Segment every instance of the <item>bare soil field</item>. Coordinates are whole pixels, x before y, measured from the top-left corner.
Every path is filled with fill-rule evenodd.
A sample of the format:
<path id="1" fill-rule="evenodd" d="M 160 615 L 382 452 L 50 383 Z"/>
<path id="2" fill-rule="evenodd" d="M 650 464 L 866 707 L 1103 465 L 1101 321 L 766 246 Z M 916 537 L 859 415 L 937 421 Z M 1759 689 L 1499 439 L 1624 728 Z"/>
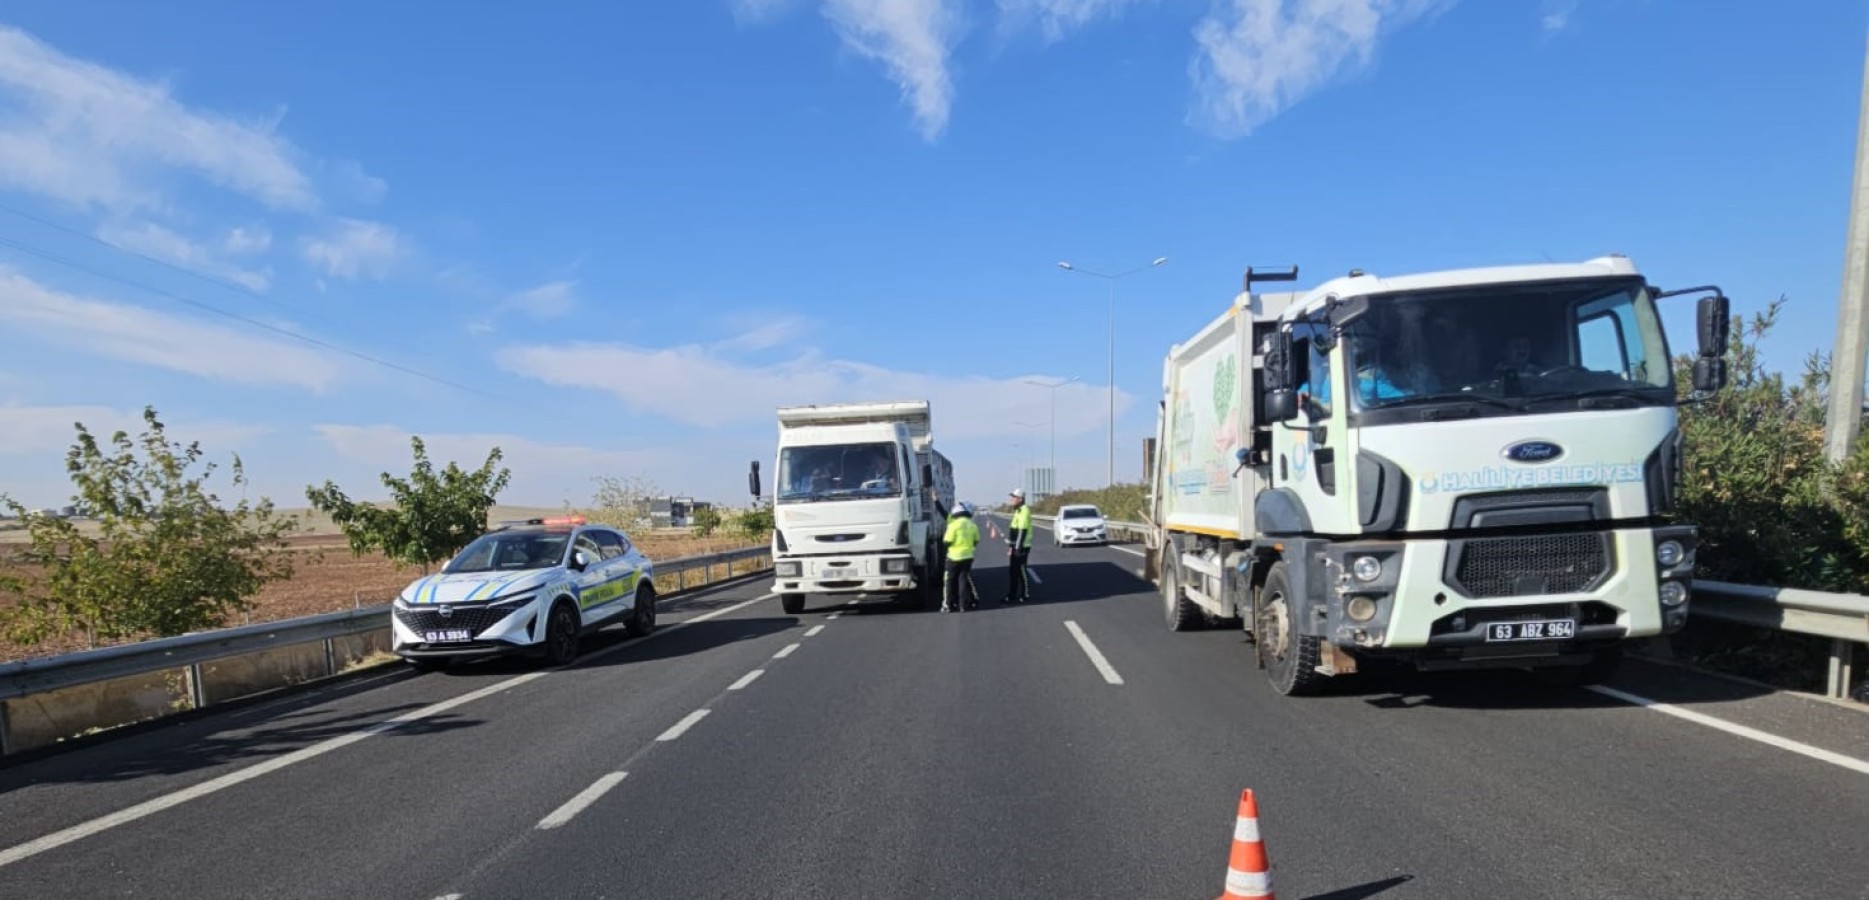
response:
<path id="1" fill-rule="evenodd" d="M 252 608 L 245 616 L 237 615 L 226 625 L 273 621 L 386 603 L 422 573 L 420 567 L 398 567 L 380 554 L 354 555 L 338 530 L 322 517 L 305 517 L 300 534 L 291 539 L 295 572 L 290 580 L 269 585 L 256 597 Z M 740 536 L 697 537 L 686 529 L 659 531 L 628 530 L 632 539 L 654 560 L 666 560 L 745 547 L 750 543 Z M 0 639 L 0 662 L 47 656 L 86 648 L 84 635 L 74 634 L 29 647 Z M 566 514 L 560 509 L 496 507 L 489 519 L 496 521 Z M 24 541 L 23 531 L 0 531 L 0 544 Z"/>

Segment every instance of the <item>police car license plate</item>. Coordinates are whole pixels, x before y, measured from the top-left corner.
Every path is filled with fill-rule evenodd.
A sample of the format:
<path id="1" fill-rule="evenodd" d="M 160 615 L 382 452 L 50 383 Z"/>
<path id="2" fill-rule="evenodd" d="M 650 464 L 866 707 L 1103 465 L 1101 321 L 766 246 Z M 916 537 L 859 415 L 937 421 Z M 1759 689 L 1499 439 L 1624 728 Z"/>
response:
<path id="1" fill-rule="evenodd" d="M 1562 640 L 1571 639 L 1576 636 L 1575 620 L 1536 620 L 1492 623 L 1487 625 L 1486 642 L 1504 642 Z"/>
<path id="2" fill-rule="evenodd" d="M 429 631 L 424 631 L 424 641 L 428 643 L 443 643 L 471 641 L 472 637 L 471 631 L 464 629 L 447 629 L 449 630 Z"/>

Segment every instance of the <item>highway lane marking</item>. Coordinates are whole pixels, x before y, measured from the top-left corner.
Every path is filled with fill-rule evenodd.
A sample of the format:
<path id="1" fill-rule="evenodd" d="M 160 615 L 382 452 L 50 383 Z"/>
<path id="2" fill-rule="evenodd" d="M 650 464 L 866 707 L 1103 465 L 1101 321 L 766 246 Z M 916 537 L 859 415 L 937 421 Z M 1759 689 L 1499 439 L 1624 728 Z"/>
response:
<path id="1" fill-rule="evenodd" d="M 1107 683 L 1114 685 L 1121 685 L 1125 682 L 1105 657 L 1076 622 L 1072 620 L 1066 620 L 1064 624 L 1073 636 L 1080 647 L 1099 671 Z"/>
<path id="2" fill-rule="evenodd" d="M 1033 583 L 1043 585 L 1043 580 L 1039 575 L 1036 569 L 1028 566 L 1026 569 L 1026 573 Z"/>
<path id="3" fill-rule="evenodd" d="M 823 631 L 826 626 L 822 624 L 820 624 L 808 630 L 804 636 L 808 638 L 814 636 Z"/>
<path id="4" fill-rule="evenodd" d="M 686 732 L 710 713 L 710 709 L 700 709 L 691 713 L 666 731 L 657 738 L 657 742 L 668 742 L 678 739 Z"/>
<path id="5" fill-rule="evenodd" d="M 564 825 L 627 777 L 627 772 L 618 771 L 604 775 L 591 785 L 541 820 L 535 827 L 540 830 L 548 830 Z"/>
<path id="6" fill-rule="evenodd" d="M 1141 551 L 1125 547 L 1111 545 L 1107 548 L 1115 550 L 1133 555 L 1139 557 L 1146 558 L 1146 553 Z"/>
<path id="7" fill-rule="evenodd" d="M 826 620 L 829 621 L 835 620 L 841 616 L 841 611 L 837 612 L 830 613 L 826 618 Z"/>
<path id="8" fill-rule="evenodd" d="M 102 832 L 326 754 L 368 738 L 394 730 L 527 683 L 551 674 L 550 670 L 530 672 L 294 751 L 283 755 L 126 808 L 0 851 L 0 868 Z M 716 618 L 777 596 L 769 593 L 715 611 L 674 623 L 646 636 L 581 659 L 588 660 L 674 632 L 684 626 Z"/>
<path id="9" fill-rule="evenodd" d="M 801 645 L 797 643 L 793 643 L 783 648 L 773 655 L 775 659 L 781 659 L 785 658 L 797 650 Z"/>
<path id="10" fill-rule="evenodd" d="M 729 686 L 728 690 L 733 691 L 741 690 L 748 686 L 764 674 L 764 669 L 756 669 L 751 671 Z"/>
<path id="11" fill-rule="evenodd" d="M 1585 689 L 1628 703 L 1680 718 L 1744 738 L 1749 739 L 1860 773 L 1869 775 L 1869 762 L 1689 710 L 1670 704 L 1604 686 L 1590 685 Z"/>

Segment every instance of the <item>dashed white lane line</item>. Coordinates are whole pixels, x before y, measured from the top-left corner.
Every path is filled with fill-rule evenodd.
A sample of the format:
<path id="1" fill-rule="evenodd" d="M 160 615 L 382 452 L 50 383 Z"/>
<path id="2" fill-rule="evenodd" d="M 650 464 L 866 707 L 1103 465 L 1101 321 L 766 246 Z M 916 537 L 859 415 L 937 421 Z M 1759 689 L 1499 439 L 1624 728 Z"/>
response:
<path id="1" fill-rule="evenodd" d="M 263 762 L 143 802 L 0 851 L 0 868 L 36 855 L 260 777 L 318 757 L 382 733 L 388 732 L 546 676 L 550 671 L 534 671 L 343 734 Z M 723 616 L 776 596 L 770 593 L 668 625 L 644 637 L 583 658 L 588 661 L 674 632 L 683 627 Z"/>
<path id="2" fill-rule="evenodd" d="M 1126 547 L 1110 545 L 1109 549 L 1117 550 L 1134 556 L 1146 558 L 1146 553 L 1142 551 Z"/>
<path id="3" fill-rule="evenodd" d="M 559 827 L 567 823 L 579 813 L 588 807 L 623 780 L 627 776 L 626 772 L 619 771 L 606 774 L 591 785 L 541 820 L 535 827 L 540 830 L 547 830 Z"/>
<path id="4" fill-rule="evenodd" d="M 841 616 L 841 611 L 837 612 L 830 613 L 826 618 L 826 620 L 829 621 L 835 620 Z"/>
<path id="5" fill-rule="evenodd" d="M 656 741 L 667 742 L 676 740 L 710 713 L 710 709 L 698 709 L 685 717 L 658 737 Z"/>
<path id="6" fill-rule="evenodd" d="M 742 690 L 763 675 L 765 670 L 761 669 L 756 669 L 751 671 L 730 686 L 727 690 L 734 691 Z"/>
<path id="7" fill-rule="evenodd" d="M 1603 686 L 1591 685 L 1586 688 L 1599 694 L 1679 718 L 1721 731 L 1864 774 L 1869 774 L 1869 761 L 1852 757 L 1685 709 L 1677 706 Z"/>
<path id="8" fill-rule="evenodd" d="M 801 645 L 797 643 L 793 643 L 786 646 L 774 654 L 774 659 L 783 659 L 795 652 Z"/>
<path id="9" fill-rule="evenodd" d="M 1067 620 L 1064 624 L 1076 640 L 1080 647 L 1102 675 L 1106 682 L 1113 685 L 1121 685 L 1125 682 L 1105 657 L 1075 621 Z"/>
<path id="10" fill-rule="evenodd" d="M 826 626 L 822 624 L 810 628 L 805 634 L 807 638 L 812 637 L 823 631 Z"/>

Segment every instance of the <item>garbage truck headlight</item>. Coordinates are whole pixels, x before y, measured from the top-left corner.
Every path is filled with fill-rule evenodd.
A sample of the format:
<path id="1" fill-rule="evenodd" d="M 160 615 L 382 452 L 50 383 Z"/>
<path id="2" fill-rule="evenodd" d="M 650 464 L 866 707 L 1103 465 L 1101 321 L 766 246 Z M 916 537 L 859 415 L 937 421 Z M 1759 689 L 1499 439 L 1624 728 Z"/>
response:
<path id="1" fill-rule="evenodd" d="M 780 562 L 775 565 L 775 574 L 779 577 L 800 577 L 801 573 L 801 563 L 794 561 L 790 562 Z"/>
<path id="2" fill-rule="evenodd" d="M 1683 583 L 1676 581 L 1663 582 L 1660 588 L 1660 599 L 1663 605 L 1669 607 L 1675 607 L 1680 605 L 1688 599 L 1688 589 Z"/>
<path id="3" fill-rule="evenodd" d="M 1663 567 L 1672 567 L 1680 564 L 1685 559 L 1685 550 L 1680 542 L 1673 540 L 1667 540 L 1660 543 L 1656 549 L 1657 560 Z"/>
<path id="4" fill-rule="evenodd" d="M 1352 564 L 1352 573 L 1357 580 L 1370 583 L 1380 577 L 1382 566 L 1379 560 L 1371 556 L 1363 556 L 1355 559 Z"/>
<path id="5" fill-rule="evenodd" d="M 1352 620 L 1361 623 L 1369 621 L 1377 613 L 1377 603 L 1373 598 L 1361 595 L 1351 596 L 1346 606 L 1346 613 Z"/>

